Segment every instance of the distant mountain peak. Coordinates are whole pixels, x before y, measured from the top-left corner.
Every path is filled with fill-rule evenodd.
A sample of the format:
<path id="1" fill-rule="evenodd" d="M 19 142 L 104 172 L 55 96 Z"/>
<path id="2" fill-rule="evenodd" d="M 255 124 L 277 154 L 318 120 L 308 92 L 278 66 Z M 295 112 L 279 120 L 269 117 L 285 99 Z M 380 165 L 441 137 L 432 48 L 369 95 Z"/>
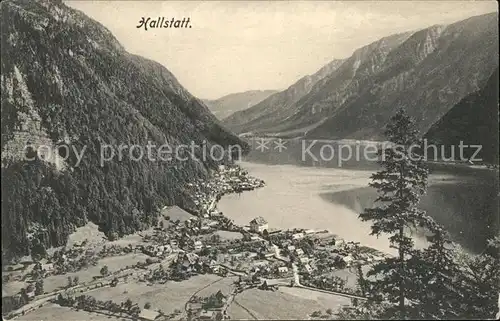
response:
<path id="1" fill-rule="evenodd" d="M 265 99 L 271 95 L 277 92 L 276 90 L 249 90 L 244 92 L 236 93 L 229 94 L 217 99 L 213 100 L 204 99 L 203 102 L 207 105 L 214 115 L 220 119 L 222 119 L 228 116 L 232 113 L 250 108 L 251 107 Z"/>

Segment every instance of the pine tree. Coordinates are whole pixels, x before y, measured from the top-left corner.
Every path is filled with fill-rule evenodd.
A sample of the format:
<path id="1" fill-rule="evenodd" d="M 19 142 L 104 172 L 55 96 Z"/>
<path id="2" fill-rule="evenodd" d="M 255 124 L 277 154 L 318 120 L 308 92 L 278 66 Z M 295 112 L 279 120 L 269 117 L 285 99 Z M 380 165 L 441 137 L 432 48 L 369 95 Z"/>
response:
<path id="1" fill-rule="evenodd" d="M 420 319 L 451 319 L 459 317 L 457 313 L 457 308 L 461 299 L 456 287 L 456 277 L 459 272 L 455 257 L 456 256 L 447 232 L 442 227 L 435 223 L 430 223 L 427 227 L 433 234 L 427 238 L 430 244 L 427 248 L 415 254 L 415 259 L 421 262 L 415 265 L 419 267 L 415 277 L 419 277 L 422 283 L 427 285 L 418 294 L 415 298 L 419 303 L 414 308 L 412 312 L 412 317 Z"/>
<path id="2" fill-rule="evenodd" d="M 460 270 L 456 282 L 462 303 L 457 311 L 461 318 L 472 319 L 495 319 L 495 316 L 499 310 L 498 298 L 500 291 L 500 235 L 489 240 L 485 251 L 479 255 L 470 255 L 463 252 L 458 261 Z"/>
<path id="3" fill-rule="evenodd" d="M 384 133 L 391 144 L 380 150 L 378 155 L 382 158 L 379 162 L 383 169 L 371 176 L 372 181 L 369 185 L 377 189 L 379 195 L 375 202 L 382 203 L 377 207 L 366 209 L 359 217 L 364 221 L 372 221 L 371 234 L 379 236 L 383 233 L 390 235 L 389 239 L 392 247 L 398 249 L 398 256 L 389 258 L 374 265 L 368 276 L 379 275 L 376 281 L 371 282 L 371 292 L 378 294 L 374 298 L 378 300 L 384 299 L 396 305 L 394 311 L 387 311 L 388 314 L 403 319 L 407 318 L 406 300 L 413 295 L 412 291 L 418 288 L 412 276 L 413 266 L 412 254 L 414 250 L 414 245 L 412 239 L 405 232 L 407 228 L 413 228 L 421 224 L 425 213 L 417 208 L 420 196 L 425 193 L 427 185 L 428 170 L 424 167 L 422 159 L 415 152 L 416 146 L 420 146 L 417 132 L 414 128 L 414 121 L 400 108 L 391 119 Z"/>
<path id="4" fill-rule="evenodd" d="M 39 279 L 35 284 L 35 295 L 40 295 L 44 293 L 44 283 L 42 279 Z"/>

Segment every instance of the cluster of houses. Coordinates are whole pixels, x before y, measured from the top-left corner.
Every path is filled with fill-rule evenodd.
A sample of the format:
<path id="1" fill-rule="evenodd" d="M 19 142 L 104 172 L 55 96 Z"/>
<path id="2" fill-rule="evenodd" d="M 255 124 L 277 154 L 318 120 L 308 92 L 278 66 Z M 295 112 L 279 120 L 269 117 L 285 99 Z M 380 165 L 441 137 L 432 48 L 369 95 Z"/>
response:
<path id="1" fill-rule="evenodd" d="M 357 244 L 352 242 L 343 242 L 345 241 L 336 242 L 335 237 L 326 235 L 322 237 L 318 235 L 324 233 L 323 231 L 319 232 L 309 229 L 295 229 L 295 230 L 269 234 L 271 241 L 279 246 L 281 253 L 297 264 L 300 269 L 301 273 L 312 274 L 320 267 L 322 271 L 325 265 L 329 265 L 328 269 L 335 269 L 342 266 L 347 267 L 352 266 L 354 262 L 359 260 L 354 258 L 353 253 L 357 248 Z M 266 221 L 260 218 L 256 218 L 251 225 L 251 230 L 256 232 L 256 233 L 268 228 Z M 338 264 L 329 264 L 333 262 L 341 262 Z M 366 262 L 373 260 L 367 257 Z M 328 255 L 322 255 L 322 253 L 328 253 Z M 323 259 L 328 261 L 323 262 Z M 307 246 L 307 253 L 305 250 Z"/>
<path id="2" fill-rule="evenodd" d="M 264 186 L 264 181 L 253 177 L 249 177 L 247 171 L 238 166 L 230 166 L 221 165 L 219 168 L 219 172 L 214 175 L 218 178 L 222 184 L 221 187 L 223 194 L 230 193 L 235 191 L 235 186 L 239 191 L 248 190 L 252 190 Z"/>
<path id="3" fill-rule="evenodd" d="M 219 289 L 216 293 L 204 298 L 196 298 L 189 303 L 188 314 L 188 319 L 204 320 L 227 319 L 227 314 L 224 308 L 228 302 L 228 296 L 224 295 Z"/>
<path id="4" fill-rule="evenodd" d="M 182 222 L 176 222 L 166 227 L 158 228 L 153 236 L 147 235 L 144 236 L 144 241 L 150 243 L 146 246 L 138 246 L 138 249 L 142 251 L 143 253 L 152 257 L 161 257 L 163 258 L 170 254 L 181 250 L 198 252 L 206 248 L 210 248 L 211 246 L 207 244 L 201 239 L 203 235 L 208 235 L 217 229 L 218 223 L 219 222 L 207 219 L 202 219 L 194 216 Z"/>
<path id="5" fill-rule="evenodd" d="M 168 244 L 162 245 L 154 245 L 150 244 L 150 245 L 145 246 L 141 249 L 143 253 L 152 257 L 164 257 L 169 254 L 173 252 L 172 245 Z"/>

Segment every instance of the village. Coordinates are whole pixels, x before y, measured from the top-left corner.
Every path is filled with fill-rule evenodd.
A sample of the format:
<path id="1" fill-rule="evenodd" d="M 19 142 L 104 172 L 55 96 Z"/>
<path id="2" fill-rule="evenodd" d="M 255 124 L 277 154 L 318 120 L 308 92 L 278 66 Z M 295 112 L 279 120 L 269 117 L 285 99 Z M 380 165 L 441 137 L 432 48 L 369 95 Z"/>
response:
<path id="1" fill-rule="evenodd" d="M 272 227 L 263 217 L 257 216 L 246 226 L 238 226 L 217 209 L 217 202 L 225 194 L 241 192 L 265 186 L 263 181 L 249 176 L 245 170 L 233 165 L 220 167 L 211 180 L 192 183 L 186 187 L 192 195 L 195 210 L 187 211 L 175 206 L 162 208 L 158 225 L 136 236 L 133 242 L 117 241 L 94 247 L 88 240 L 53 252 L 43 259 L 20 262 L 17 266 L 6 266 L 2 274 L 4 284 L 17 284 L 18 293 L 2 293 L 2 313 L 5 319 L 14 319 L 33 312 L 47 304 L 55 304 L 100 314 L 140 320 L 159 320 L 178 319 L 193 320 L 214 319 L 218 320 L 229 319 L 228 308 L 238 295 L 250 289 L 275 292 L 279 287 L 298 287 L 363 299 L 363 294 L 356 286 L 357 274 L 362 267 L 381 259 L 386 255 L 373 250 L 341 239 L 325 230 L 319 231 L 307 229 L 280 230 Z M 174 282 L 183 282 L 199 275 L 213 275 L 230 280 L 228 290 L 224 293 L 220 290 L 201 296 L 193 294 L 183 306 L 178 306 L 170 313 L 166 313 L 146 302 L 142 307 L 128 299 L 118 304 L 110 300 L 100 301 L 92 297 L 92 292 L 104 288 L 115 288 L 132 280 L 148 287 L 160 286 Z M 130 264 L 131 260 L 124 259 L 112 267 L 101 262 L 120 258 L 135 258 L 135 264 Z M 96 271 L 93 276 L 83 271 Z"/>

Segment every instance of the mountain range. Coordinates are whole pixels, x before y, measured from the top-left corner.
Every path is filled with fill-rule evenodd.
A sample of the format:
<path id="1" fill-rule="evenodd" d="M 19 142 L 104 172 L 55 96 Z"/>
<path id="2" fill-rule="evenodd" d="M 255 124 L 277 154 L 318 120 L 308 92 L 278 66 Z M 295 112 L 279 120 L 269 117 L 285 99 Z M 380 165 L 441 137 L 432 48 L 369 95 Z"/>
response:
<path id="1" fill-rule="evenodd" d="M 270 96 L 266 99 L 252 107 L 233 114 L 222 120 L 228 127 L 238 132 L 244 132 L 245 130 L 260 127 L 275 128 L 280 126 L 280 122 L 274 122 L 281 119 L 280 115 L 290 114 L 295 105 L 301 98 L 311 91 L 314 85 L 321 81 L 328 75 L 334 71 L 342 64 L 343 60 L 335 59 L 312 75 L 304 76 L 295 83 L 283 91 Z M 271 115 L 273 118 L 266 118 Z"/>
<path id="2" fill-rule="evenodd" d="M 245 92 L 230 94 L 214 100 L 203 99 L 203 101 L 213 114 L 219 119 L 223 119 L 231 114 L 251 107 L 255 105 L 268 97 L 273 94 L 279 92 L 275 90 L 252 90 Z"/>
<path id="3" fill-rule="evenodd" d="M 236 113 L 222 120 L 227 127 L 240 134 L 298 137 L 303 136 L 312 139 L 356 139 L 377 140 L 382 139 L 383 128 L 396 109 L 400 107 L 406 108 L 408 114 L 416 119 L 419 130 L 424 133 L 438 120 L 466 96 L 483 88 L 498 65 L 498 13 L 492 13 L 474 17 L 448 25 L 437 25 L 414 32 L 401 33 L 383 38 L 357 50 L 349 58 L 332 62 L 318 80 L 309 82 L 309 86 L 303 86 L 304 78 L 282 92 L 272 95 L 253 107 Z M 304 90 L 293 90 L 298 87 Z"/>
<path id="4" fill-rule="evenodd" d="M 153 61 L 128 53 L 107 29 L 81 12 L 68 7 L 60 1 L 38 0 L 8 0 L 1 3 L 2 51 L 1 67 L 2 229 L 2 257 L 6 259 L 28 254 L 35 248 L 64 245 L 69 234 L 77 227 L 89 221 L 96 223 L 106 234 L 120 236 L 155 224 L 159 207 L 176 204 L 187 209 L 192 204 L 182 188 L 189 181 L 204 177 L 220 164 L 212 159 L 203 159 L 197 150 L 197 159 L 163 161 L 153 147 L 153 157 L 141 157 L 126 150 L 122 159 L 116 157 L 102 164 L 102 152 L 107 145 L 117 149 L 120 145 L 146 147 L 150 142 L 157 146 L 168 144 L 173 149 L 189 143 L 226 146 L 238 144 L 246 146 L 239 138 L 225 129 L 202 102 L 190 94 L 165 67 Z M 44 151 L 35 158 L 37 146 L 45 146 Z M 77 152 L 86 151 L 78 164 Z"/>

